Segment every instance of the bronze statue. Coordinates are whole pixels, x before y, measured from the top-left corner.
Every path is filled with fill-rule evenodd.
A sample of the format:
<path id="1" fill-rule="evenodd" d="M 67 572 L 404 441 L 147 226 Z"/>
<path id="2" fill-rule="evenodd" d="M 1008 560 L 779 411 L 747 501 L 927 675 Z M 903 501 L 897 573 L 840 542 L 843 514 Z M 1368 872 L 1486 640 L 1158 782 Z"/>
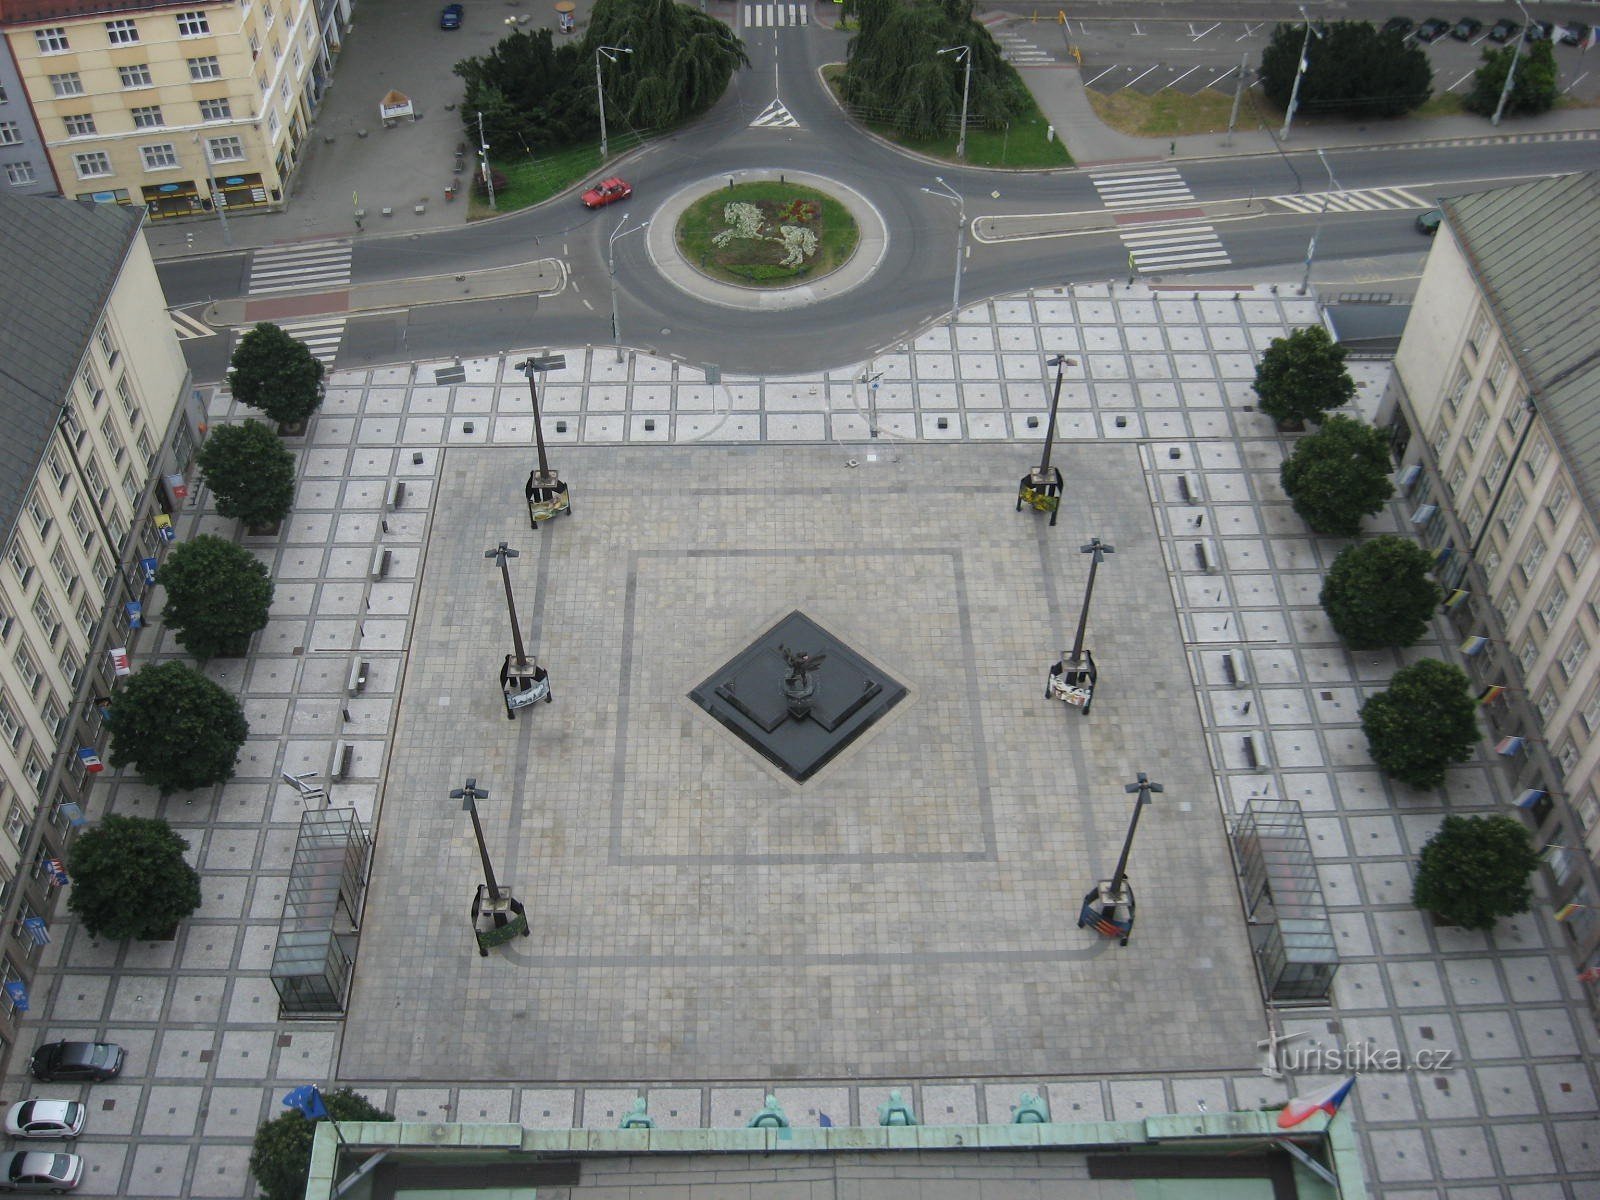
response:
<path id="1" fill-rule="evenodd" d="M 785 682 L 789 684 L 804 685 L 808 674 L 817 671 L 822 663 L 826 660 L 827 655 L 792 651 L 780 644 L 779 650 L 790 670 Z"/>

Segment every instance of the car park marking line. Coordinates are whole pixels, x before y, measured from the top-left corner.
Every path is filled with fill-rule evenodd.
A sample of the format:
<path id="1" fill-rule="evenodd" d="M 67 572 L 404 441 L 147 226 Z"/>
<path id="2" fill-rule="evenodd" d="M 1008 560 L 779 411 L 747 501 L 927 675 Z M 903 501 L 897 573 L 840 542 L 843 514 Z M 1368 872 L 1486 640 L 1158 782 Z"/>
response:
<path id="1" fill-rule="evenodd" d="M 179 340 L 188 340 L 215 335 L 218 331 L 192 316 L 177 309 L 169 309 L 168 314 L 173 324 L 175 332 Z"/>
<path id="2" fill-rule="evenodd" d="M 751 127 L 774 128 L 800 128 L 799 122 L 779 99 L 775 98 L 755 119 L 750 122 Z"/>
<path id="3" fill-rule="evenodd" d="M 1587 77 L 1588 72 L 1584 72 L 1577 77 L 1569 86 L 1561 90 L 1563 95 L 1569 92 Z"/>
<path id="4" fill-rule="evenodd" d="M 1191 40 L 1196 42 L 1214 32 L 1221 26 L 1221 21 L 1214 23 L 1208 28 L 1198 33 L 1195 32 L 1193 23 L 1189 22 L 1189 29 Z"/>
<path id="5" fill-rule="evenodd" d="M 1204 67 L 1198 65 L 1186 71 L 1175 79 L 1171 80 L 1166 86 L 1170 88 L 1174 87 L 1184 79 Z"/>
<path id="6" fill-rule="evenodd" d="M 1257 30 L 1263 27 L 1264 23 L 1259 23 L 1253 26 L 1246 23 L 1245 32 L 1235 39 L 1236 42 L 1245 40 L 1254 36 Z"/>
<path id="7" fill-rule="evenodd" d="M 1114 64 L 1085 82 L 1084 86 L 1087 87 L 1091 85 L 1099 79 L 1115 70 L 1119 69 L 1119 64 Z"/>
<path id="8" fill-rule="evenodd" d="M 1138 21 L 1133 21 L 1133 36 L 1146 36 L 1140 28 Z"/>
<path id="9" fill-rule="evenodd" d="M 1473 68 L 1459 78 L 1446 89 L 1447 92 L 1453 92 L 1469 79 L 1473 78 L 1476 73 L 1477 68 Z"/>
<path id="10" fill-rule="evenodd" d="M 1226 79 L 1240 68 L 1234 66 L 1229 68 L 1220 75 L 1210 80 L 1202 90 L 1207 90 L 1214 87 L 1219 83 Z"/>
<path id="11" fill-rule="evenodd" d="M 1152 66 L 1125 84 L 1121 90 L 1125 90 L 1144 77 L 1158 69 L 1159 64 Z"/>

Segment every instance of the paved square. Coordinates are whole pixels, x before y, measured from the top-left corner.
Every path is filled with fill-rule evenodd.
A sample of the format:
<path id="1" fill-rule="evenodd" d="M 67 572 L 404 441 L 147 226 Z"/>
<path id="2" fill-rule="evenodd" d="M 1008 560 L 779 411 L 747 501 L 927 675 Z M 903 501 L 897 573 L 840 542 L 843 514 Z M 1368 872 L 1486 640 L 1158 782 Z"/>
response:
<path id="1" fill-rule="evenodd" d="M 1016 484 L 1035 450 L 887 445 L 876 461 L 851 468 L 840 448 L 562 449 L 556 462 L 572 485 L 576 515 L 534 534 L 519 502 L 525 452 L 470 447 L 445 452 L 377 833 L 355 985 L 338 1072 L 344 1078 L 520 1080 L 779 1080 L 1250 1069 L 1263 1017 L 1181 634 L 1136 445 L 1058 446 L 1070 502 L 1057 528 L 1013 508 Z M 795 785 L 701 711 L 685 693 L 749 640 L 798 607 L 909 686 L 909 697 L 808 784 Z M 1145 818 L 1130 862 L 1140 921 L 1125 950 L 1074 927 L 1083 893 L 1113 865 L 1132 805 L 1121 788 L 1141 769 L 1167 786 Z M 479 806 L 497 875 L 527 903 L 533 936 L 479 958 L 467 916 L 479 870 L 469 819 L 446 793 L 471 774 L 491 793 Z M 1099 574 L 1089 636 L 1103 680 L 1090 718 L 1042 698 L 1046 669 L 1072 638 L 1088 564 L 1077 546 L 1093 533 L 1118 549 Z M 495 677 L 510 640 L 502 590 L 483 551 L 504 539 L 523 553 L 510 570 L 529 647 L 551 671 L 555 702 L 507 722 Z"/>

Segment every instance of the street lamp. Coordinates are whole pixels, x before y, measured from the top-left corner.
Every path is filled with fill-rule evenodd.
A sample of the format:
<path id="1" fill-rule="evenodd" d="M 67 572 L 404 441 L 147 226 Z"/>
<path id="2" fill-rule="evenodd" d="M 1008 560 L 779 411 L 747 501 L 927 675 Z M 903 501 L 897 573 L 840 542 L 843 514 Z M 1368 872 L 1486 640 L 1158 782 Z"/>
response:
<path id="1" fill-rule="evenodd" d="M 1306 30 L 1288 105 L 1286 111 L 1286 119 L 1280 135 L 1280 140 L 1288 140 L 1293 119 L 1298 107 L 1298 98 L 1303 77 L 1308 67 L 1308 55 L 1310 42 L 1313 35 L 1320 39 L 1324 34 L 1314 28 L 1304 6 L 1297 6 L 1305 22 Z"/>
<path id="2" fill-rule="evenodd" d="M 1061 473 L 1050 464 L 1064 369 L 1066 365 L 1078 366 L 1078 360 L 1058 353 L 1047 360 L 1047 365 L 1056 367 L 1056 372 L 1041 464 L 1021 480 L 1015 511 L 1020 511 L 1025 501 L 1037 511 L 1051 512 L 1050 526 L 1056 525 L 1063 486 Z"/>
<path id="3" fill-rule="evenodd" d="M 972 65 L 971 45 L 960 45 L 939 50 L 938 55 L 957 54 L 957 63 L 964 63 L 965 67 L 960 124 L 960 129 L 956 151 L 958 159 L 965 160 L 968 102 Z"/>
<path id="4" fill-rule="evenodd" d="M 617 54 L 633 54 L 633 49 L 626 47 L 601 45 L 596 48 L 596 77 L 600 130 L 600 151 L 603 164 L 608 154 L 608 141 L 605 116 L 602 75 L 602 56 L 613 63 L 618 61 Z"/>
<path id="5" fill-rule="evenodd" d="M 489 205 L 492 209 L 496 208 L 496 201 L 493 180 L 493 173 L 488 159 L 487 152 L 489 148 L 485 135 L 483 114 L 480 110 L 477 114 L 480 139 L 479 155 L 481 175 L 485 188 Z"/>
<path id="6" fill-rule="evenodd" d="M 951 200 L 957 205 L 958 215 L 958 222 L 951 319 L 951 326 L 954 331 L 959 311 L 959 299 L 966 224 L 964 214 L 964 198 L 957 192 L 941 177 L 936 177 L 936 183 L 945 190 L 939 191 L 925 187 L 920 190 L 929 195 Z"/>
<path id="7" fill-rule="evenodd" d="M 487 849 L 476 804 L 476 800 L 489 798 L 488 790 L 479 788 L 475 777 L 468 777 L 461 788 L 452 789 L 449 793 L 450 798 L 462 800 L 462 808 L 469 813 L 479 851 L 486 883 L 478 886 L 472 909 L 472 921 L 480 956 L 487 956 L 490 947 L 501 944 L 518 935 L 529 936 L 524 904 L 515 899 L 510 890 L 499 887 Z M 492 923 L 486 928 L 479 928 L 484 916 L 490 917 Z"/>
<path id="8" fill-rule="evenodd" d="M 623 357 L 620 347 L 620 325 L 617 301 L 616 282 L 616 267 L 614 247 L 619 238 L 648 228 L 649 223 L 648 219 L 632 229 L 624 229 L 629 215 L 625 212 L 610 236 L 608 244 L 608 270 L 609 274 L 613 341 L 616 354 L 616 361 L 621 362 Z"/>
<path id="9" fill-rule="evenodd" d="M 1135 918 L 1135 901 L 1132 890 L 1126 879 L 1126 868 L 1142 808 L 1150 802 L 1151 794 L 1165 791 L 1161 784 L 1150 782 L 1145 772 L 1138 772 L 1136 782 L 1124 786 L 1125 793 L 1137 793 L 1137 798 L 1118 862 L 1110 879 L 1101 881 L 1085 896 L 1077 924 L 1082 929 L 1087 923 L 1103 936 L 1118 938 L 1121 945 L 1126 946 Z"/>
<path id="10" fill-rule="evenodd" d="M 1050 671 L 1046 691 L 1047 698 L 1059 699 L 1081 708 L 1084 715 L 1089 714 L 1098 674 L 1092 655 L 1085 647 L 1086 625 L 1098 568 L 1106 555 L 1114 553 L 1116 548 L 1093 536 L 1088 543 L 1080 547 L 1080 552 L 1092 556 L 1073 646 Z"/>
<path id="11" fill-rule="evenodd" d="M 508 719 L 514 719 L 517 710 L 528 706 L 539 700 L 554 702 L 547 670 L 526 656 L 509 576 L 508 559 L 519 557 L 518 551 L 501 542 L 497 547 L 484 552 L 484 558 L 496 560 L 501 571 L 512 632 L 514 655 L 507 655 L 500 670 L 500 683 Z"/>
<path id="12" fill-rule="evenodd" d="M 1323 151 L 1319 148 L 1316 152 L 1327 173 L 1329 182 L 1329 191 L 1325 192 L 1318 210 L 1317 220 L 1308 248 L 1300 293 L 1307 294 L 1315 251 L 1332 192 L 1339 190 L 1333 171 Z"/>
<path id="13" fill-rule="evenodd" d="M 1517 65 L 1528 28 L 1532 22 L 1526 9 L 1520 0 L 1514 0 L 1523 18 L 1523 26 L 1514 46 L 1512 59 L 1508 68 L 1506 79 L 1491 121 L 1492 126 L 1498 126 L 1511 94 Z"/>
<path id="14" fill-rule="evenodd" d="M 539 372 L 563 369 L 566 364 L 564 355 L 533 356 L 513 365 L 515 369 L 525 374 L 529 383 L 539 466 L 530 475 L 525 486 L 525 497 L 528 503 L 530 522 L 535 529 L 541 528 L 542 523 L 562 513 L 571 515 L 569 488 L 549 466 L 538 404 L 536 377 Z"/>

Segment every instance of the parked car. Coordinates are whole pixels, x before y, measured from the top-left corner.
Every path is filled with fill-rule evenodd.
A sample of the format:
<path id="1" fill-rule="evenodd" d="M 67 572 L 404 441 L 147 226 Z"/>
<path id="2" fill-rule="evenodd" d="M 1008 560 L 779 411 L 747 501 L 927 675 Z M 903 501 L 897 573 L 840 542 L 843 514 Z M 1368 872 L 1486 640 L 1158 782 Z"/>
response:
<path id="1" fill-rule="evenodd" d="M 459 3 L 451 3 L 442 9 L 439 20 L 439 29 L 444 30 L 460 30 L 464 14 L 463 6 Z"/>
<path id="2" fill-rule="evenodd" d="M 0 1154 L 0 1190 L 60 1193 L 75 1189 L 80 1183 L 83 1172 L 83 1160 L 75 1154 L 54 1153 L 42 1151 L 15 1151 Z"/>
<path id="3" fill-rule="evenodd" d="M 1450 30 L 1450 24 L 1442 19 L 1430 18 L 1421 23 L 1417 28 L 1416 36 L 1419 41 L 1426 43 L 1432 43 Z"/>
<path id="4" fill-rule="evenodd" d="M 1525 36 L 1526 40 L 1530 42 L 1549 40 L 1553 34 L 1554 26 L 1552 22 L 1543 20 L 1536 20 L 1529 23 Z"/>
<path id="5" fill-rule="evenodd" d="M 1397 16 L 1387 20 L 1382 27 L 1381 32 L 1396 34 L 1403 37 L 1412 31 L 1415 23 L 1409 18 Z"/>
<path id="6" fill-rule="evenodd" d="M 627 198 L 632 195 L 632 186 L 619 178 L 614 177 L 605 180 L 584 192 L 582 196 L 583 205 L 591 209 L 601 207 Z"/>
<path id="7" fill-rule="evenodd" d="M 1434 208 L 1419 214 L 1415 221 L 1416 229 L 1427 236 L 1432 237 L 1436 235 L 1442 221 L 1442 213 L 1440 209 Z"/>
<path id="8" fill-rule="evenodd" d="M 122 1070 L 125 1055 L 122 1047 L 110 1043 L 71 1041 L 59 1041 L 42 1045 L 32 1055 L 29 1066 L 34 1078 L 44 1082 L 72 1080 L 103 1081 L 116 1077 Z"/>
<path id="9" fill-rule="evenodd" d="M 1506 18 L 1502 18 L 1494 23 L 1490 30 L 1489 35 L 1490 40 L 1500 43 L 1504 43 L 1512 39 L 1521 29 L 1519 23 Z"/>
<path id="10" fill-rule="evenodd" d="M 1451 30 L 1451 35 L 1454 39 L 1466 42 L 1472 40 L 1483 28 L 1482 22 L 1474 18 L 1463 18 L 1456 23 Z"/>
<path id="11" fill-rule="evenodd" d="M 13 1138 L 72 1138 L 78 1136 L 83 1127 L 86 1109 L 79 1102 L 44 1099 L 30 1099 L 11 1106 L 5 1118 L 5 1132 Z"/>
<path id="12" fill-rule="evenodd" d="M 1569 21 L 1564 26 L 1564 31 L 1560 40 L 1563 45 L 1578 46 L 1584 44 L 1589 37 L 1590 29 L 1588 25 L 1580 21 Z"/>

